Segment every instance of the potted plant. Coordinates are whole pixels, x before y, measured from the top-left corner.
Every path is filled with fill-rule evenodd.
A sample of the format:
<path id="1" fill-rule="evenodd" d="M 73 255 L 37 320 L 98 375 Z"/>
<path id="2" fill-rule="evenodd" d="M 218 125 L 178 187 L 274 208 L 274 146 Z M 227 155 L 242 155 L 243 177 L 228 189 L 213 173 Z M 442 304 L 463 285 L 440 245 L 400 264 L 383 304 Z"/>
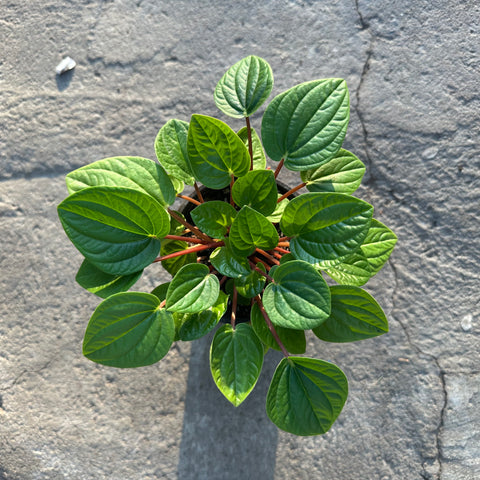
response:
<path id="1" fill-rule="evenodd" d="M 214 382 L 226 398 L 236 407 L 252 392 L 261 370 L 265 352 L 271 347 L 285 354 L 271 381 L 266 402 L 267 415 L 281 429 L 299 435 L 325 434 L 337 418 L 347 398 L 348 386 L 344 373 L 333 363 L 298 355 L 306 353 L 305 331 L 310 330 L 321 340 L 329 342 L 350 342 L 378 336 L 388 331 L 388 322 L 380 306 L 361 286 L 381 269 L 395 246 L 396 235 L 373 217 L 373 206 L 351 195 L 360 184 L 366 167 L 355 155 L 341 148 L 349 119 L 349 96 L 345 80 L 334 78 L 315 80 L 297 85 L 273 98 L 262 116 L 260 136 L 250 125 L 250 116 L 268 99 L 273 87 L 273 74 L 268 62 L 252 55 L 230 67 L 214 89 L 215 104 L 226 116 L 245 119 L 247 125 L 237 133 L 216 117 L 193 114 L 189 122 L 171 118 L 160 130 L 154 143 L 158 162 L 138 157 L 113 157 L 93 162 L 66 175 L 69 196 L 58 206 L 58 214 L 66 234 L 85 258 L 75 279 L 83 287 L 103 298 L 87 324 L 82 353 L 93 362 L 119 368 L 140 367 L 158 362 L 168 351 L 174 341 L 194 341 L 217 327 L 210 349 L 210 366 Z M 151 264 L 153 269 L 162 266 L 173 278 L 149 293 L 128 291 Z M 299 184 L 279 191 L 277 177 L 282 167 L 299 173 Z M 177 197 L 185 200 L 191 208 L 178 211 L 172 207 Z M 266 154 L 276 165 L 275 171 L 266 167 Z M 192 193 L 183 194 L 185 183 Z M 324 274 L 336 282 L 327 284 Z M 304 186 L 308 193 L 297 193 Z"/>

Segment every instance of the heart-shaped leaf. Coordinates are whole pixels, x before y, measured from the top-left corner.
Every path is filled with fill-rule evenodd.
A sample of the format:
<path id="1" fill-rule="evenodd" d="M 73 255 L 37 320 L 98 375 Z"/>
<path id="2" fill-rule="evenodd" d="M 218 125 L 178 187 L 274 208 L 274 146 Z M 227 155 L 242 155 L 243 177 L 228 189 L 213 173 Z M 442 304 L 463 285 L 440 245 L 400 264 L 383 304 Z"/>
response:
<path id="1" fill-rule="evenodd" d="M 188 122 L 175 119 L 171 119 L 160 129 L 155 140 L 155 151 L 159 161 L 171 175 L 189 185 L 193 185 L 195 180 L 188 161 L 187 144 L 188 132 L 189 126 Z"/>
<path id="2" fill-rule="evenodd" d="M 388 322 L 382 309 L 371 295 L 359 287 L 338 285 L 340 286 L 331 286 L 331 315 L 323 324 L 313 330 L 314 334 L 319 338 L 325 341 L 341 343 L 361 340 L 378 336 L 388 332 Z"/>
<path id="3" fill-rule="evenodd" d="M 195 177 L 207 187 L 214 189 L 221 189 L 230 184 L 231 176 L 241 177 L 248 172 L 250 165 L 250 156 L 244 143 L 232 129 L 223 122 L 215 118 L 201 115 L 192 115 L 188 135 L 188 156 L 191 169 Z"/>
<path id="4" fill-rule="evenodd" d="M 252 147 L 253 159 L 253 170 L 264 170 L 266 167 L 266 158 L 260 138 L 255 130 L 256 129 L 251 128 Z M 247 148 L 248 150 L 248 131 L 247 127 L 243 127 L 237 134 L 241 139 Z"/>
<path id="5" fill-rule="evenodd" d="M 342 144 L 346 133 L 349 119 L 349 97 L 346 82 L 341 79 L 323 79 L 300 84 L 286 91 L 274 98 L 265 111 L 262 121 L 261 134 L 265 150 L 268 156 L 277 162 L 284 158 L 286 168 L 296 171 L 301 171 L 315 168 L 325 163 L 336 155 Z"/>
<path id="6" fill-rule="evenodd" d="M 67 197 L 58 207 L 58 214 L 67 235 L 80 252 L 93 264 L 104 272 L 114 275 L 126 275 L 138 272 L 154 261 L 160 250 L 160 239 L 166 235 L 170 228 L 169 216 L 163 208 L 153 197 L 134 189 L 119 187 L 100 186 L 85 188 Z"/>
<path id="7" fill-rule="evenodd" d="M 239 255 L 243 255 L 247 256 L 253 252 L 256 247 L 267 250 L 273 248 L 278 244 L 279 238 L 278 234 L 275 228 L 264 216 L 248 206 L 243 206 L 237 215 L 231 226 L 229 237 L 232 250 Z"/>
<path id="8" fill-rule="evenodd" d="M 250 325 L 243 323 L 233 329 L 228 323 L 217 330 L 212 342 L 210 352 L 210 367 L 214 381 L 221 392 L 234 406 L 239 406 L 245 399 L 254 387 L 260 374 L 264 355 L 263 346 Z"/>
<path id="9" fill-rule="evenodd" d="M 197 227 L 203 232 L 213 238 L 222 238 L 227 232 L 237 213 L 234 207 L 228 203 L 220 201 L 214 200 L 203 203 L 192 210 L 191 216 Z"/>
<path id="10" fill-rule="evenodd" d="M 172 314 L 164 309 L 159 308 L 160 303 L 157 297 L 151 294 L 138 292 L 125 292 L 116 294 L 103 301 L 96 309 L 86 329 L 83 345 L 83 354 L 92 361 L 105 365 L 123 368 L 130 368 L 144 366 L 155 363 L 165 356 L 173 342 L 174 334 L 174 324 Z"/>
<path id="11" fill-rule="evenodd" d="M 263 104 L 270 94 L 273 86 L 273 74 L 270 66 L 266 61 L 259 57 L 251 55 L 244 58 L 228 69 L 215 88 L 214 99 L 217 106 L 222 112 L 229 116 L 236 118 L 248 117 L 252 114 Z"/>
<path id="12" fill-rule="evenodd" d="M 312 265 L 300 260 L 295 260 L 280 265 L 273 272 L 274 283 L 270 283 L 265 289 L 263 296 L 264 307 L 269 317 L 274 324 L 287 328 L 305 330 L 317 327 L 330 316 L 330 292 L 328 286 L 322 276 Z"/>
<path id="13" fill-rule="evenodd" d="M 224 247 L 219 247 L 213 251 L 210 257 L 210 261 L 214 268 L 221 274 L 232 278 L 236 278 L 243 275 L 247 275 L 252 271 L 246 257 L 236 256 L 227 245 Z"/>
<path id="14" fill-rule="evenodd" d="M 275 210 L 277 203 L 278 195 L 274 172 L 270 170 L 254 170 L 248 172 L 246 175 L 238 179 L 234 184 L 232 190 L 232 196 L 235 203 L 240 207 L 247 205 L 265 216 L 269 215 Z"/>
<path id="15" fill-rule="evenodd" d="M 274 328 L 280 340 L 288 352 L 295 354 L 301 354 L 305 353 L 306 347 L 306 343 L 305 332 L 302 330 L 296 330 L 284 328 L 277 325 Z M 254 303 L 251 310 L 251 324 L 255 332 L 260 339 L 267 347 L 280 351 L 281 349 L 270 330 L 257 304 Z"/>
<path id="16" fill-rule="evenodd" d="M 113 275 L 103 272 L 94 265 L 85 259 L 79 269 L 76 276 L 76 281 L 80 286 L 104 299 L 114 294 L 126 291 L 135 284 L 142 274 L 143 270 L 127 275 Z"/>
<path id="17" fill-rule="evenodd" d="M 348 395 L 348 382 L 343 372 L 334 364 L 320 360 L 302 357 L 288 357 L 281 361 L 275 372 L 268 392 L 266 405 L 267 413 L 272 422 L 279 428 L 293 434 L 303 436 L 317 435 L 326 433 L 335 421 L 343 408 Z"/>
<path id="18" fill-rule="evenodd" d="M 239 277 L 235 278 L 234 283 L 237 290 L 240 295 L 246 298 L 253 298 L 257 295 L 261 293 L 264 287 L 265 283 L 265 276 L 262 275 L 255 270 L 251 270 L 248 275 L 243 275 Z M 265 272 L 266 271 L 264 265 L 258 262 L 257 267 Z"/>
<path id="19" fill-rule="evenodd" d="M 349 194 L 355 192 L 360 185 L 365 171 L 365 165 L 352 153 L 341 148 L 338 153 L 331 159 L 317 168 L 301 172 L 301 180 L 306 183 L 306 188 L 312 192 L 333 192 Z"/>
<path id="20" fill-rule="evenodd" d="M 73 193 L 88 187 L 99 186 L 111 186 L 132 188 L 140 191 L 153 197 L 163 206 L 171 205 L 175 200 L 175 192 L 171 181 L 167 174 L 161 165 L 149 159 L 138 157 L 113 157 L 97 161 L 75 170 L 69 173 L 66 177 L 66 182 L 69 193 Z"/>
<path id="21" fill-rule="evenodd" d="M 219 282 L 216 276 L 209 273 L 209 269 L 206 265 L 196 263 L 183 266 L 171 281 L 167 291 L 166 304 L 167 310 L 179 313 L 196 313 L 206 309 L 213 305 L 217 301 L 219 294 Z"/>
<path id="22" fill-rule="evenodd" d="M 196 262 L 197 257 L 195 253 L 188 253 L 188 254 L 162 260 L 162 267 L 169 273 L 173 276 L 185 265 Z M 160 255 L 163 256 L 169 255 L 169 254 L 181 251 L 186 250 L 189 246 L 187 242 L 174 240 L 176 241 L 169 241 L 163 242 L 160 251 Z"/>

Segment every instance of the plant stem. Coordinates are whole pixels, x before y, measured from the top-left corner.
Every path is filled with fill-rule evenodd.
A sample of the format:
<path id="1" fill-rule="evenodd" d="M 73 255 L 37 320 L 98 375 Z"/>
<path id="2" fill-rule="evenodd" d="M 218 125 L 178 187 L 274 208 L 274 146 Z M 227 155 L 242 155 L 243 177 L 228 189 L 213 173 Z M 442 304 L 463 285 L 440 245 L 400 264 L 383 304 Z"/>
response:
<path id="1" fill-rule="evenodd" d="M 167 209 L 168 213 L 176 220 L 183 225 L 198 237 L 203 240 L 207 242 L 211 242 L 212 240 L 211 238 L 200 231 L 199 229 L 194 226 L 190 224 L 180 216 L 170 209 Z"/>
<path id="2" fill-rule="evenodd" d="M 260 263 L 264 265 L 267 271 L 269 271 L 272 266 L 265 261 L 256 256 L 253 256 L 252 259 L 255 263 Z"/>
<path id="3" fill-rule="evenodd" d="M 198 198 L 201 203 L 204 203 L 204 200 L 200 190 L 196 182 L 194 182 L 194 187 Z"/>
<path id="4" fill-rule="evenodd" d="M 292 252 L 289 251 L 279 247 L 275 247 L 274 250 L 284 254 L 288 254 Z"/>
<path id="5" fill-rule="evenodd" d="M 289 241 L 292 237 L 286 236 L 281 237 L 279 238 L 279 242 L 285 242 Z"/>
<path id="6" fill-rule="evenodd" d="M 238 292 L 237 294 L 237 290 L 234 285 L 233 288 L 232 304 L 231 319 L 231 325 L 234 330 L 235 328 L 236 316 L 237 302 Z"/>
<path id="7" fill-rule="evenodd" d="M 267 313 L 264 308 L 260 295 L 255 296 L 255 300 L 264 318 L 267 325 L 285 357 L 289 358 L 289 354 L 287 350 L 281 341 L 270 319 L 269 318 Z"/>
<path id="8" fill-rule="evenodd" d="M 221 279 L 219 283 L 220 287 L 221 286 L 225 283 L 228 278 L 228 277 L 224 275 Z"/>
<path id="9" fill-rule="evenodd" d="M 282 200 L 286 198 L 290 195 L 294 193 L 300 189 L 306 186 L 306 184 L 307 183 L 303 182 L 290 190 L 277 199 L 277 203 L 281 202 Z"/>
<path id="10" fill-rule="evenodd" d="M 273 279 L 273 278 L 268 275 L 255 265 L 255 263 L 249 260 L 250 265 L 252 269 L 256 271 L 260 274 L 266 278 L 271 282 L 275 281 Z"/>
<path id="11" fill-rule="evenodd" d="M 279 262 L 279 261 L 272 256 L 267 252 L 261 249 L 257 248 L 256 247 L 256 251 L 261 254 L 273 263 L 277 265 L 281 264 Z"/>
<path id="12" fill-rule="evenodd" d="M 165 306 L 166 302 L 166 299 L 164 300 L 160 303 L 159 308 L 161 309 Z"/>
<path id="13" fill-rule="evenodd" d="M 184 241 L 188 243 L 201 244 L 205 244 L 205 242 L 206 241 L 195 238 L 182 236 L 174 235 L 167 235 L 163 238 L 167 239 Z"/>
<path id="14" fill-rule="evenodd" d="M 274 173 L 274 177 L 277 178 L 279 173 L 282 168 L 284 163 L 284 159 L 281 159 Z"/>
<path id="15" fill-rule="evenodd" d="M 172 258 L 197 252 L 225 245 L 223 241 L 216 241 L 209 243 L 200 245 L 176 252 L 156 258 L 153 262 L 158 262 Z"/>
<path id="16" fill-rule="evenodd" d="M 280 242 L 276 245 L 279 247 L 288 247 L 290 246 L 290 242 L 288 241 L 283 241 L 285 242 Z"/>
<path id="17" fill-rule="evenodd" d="M 233 200 L 232 191 L 234 183 L 234 174 L 231 174 L 230 191 L 230 203 L 233 207 L 235 205 Z"/>
<path id="18" fill-rule="evenodd" d="M 197 205 L 201 205 L 201 202 L 198 201 L 188 196 L 180 194 L 175 195 L 179 198 L 181 198 Z"/>
<path id="19" fill-rule="evenodd" d="M 281 254 L 277 252 L 273 252 L 272 254 L 275 258 L 280 259 L 282 258 L 282 255 Z"/>
<path id="20" fill-rule="evenodd" d="M 246 118 L 247 135 L 248 139 L 248 148 L 251 161 L 250 170 L 253 170 L 253 149 L 252 138 L 250 120 L 248 116 Z"/>

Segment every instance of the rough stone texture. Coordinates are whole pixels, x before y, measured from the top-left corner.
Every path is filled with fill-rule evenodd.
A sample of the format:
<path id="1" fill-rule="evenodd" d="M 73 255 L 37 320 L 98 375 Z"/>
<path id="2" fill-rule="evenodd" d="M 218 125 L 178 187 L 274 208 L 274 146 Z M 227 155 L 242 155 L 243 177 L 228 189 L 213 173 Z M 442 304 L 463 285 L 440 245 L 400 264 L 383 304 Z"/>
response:
<path id="1" fill-rule="evenodd" d="M 480 7 L 476 1 L 379 0 L 291 1 L 110 0 L 30 1 L 11 0 L 0 5 L 0 239 L 0 480 L 62 479 L 287 479 L 473 480 L 480 478 L 479 255 L 480 153 L 479 140 Z M 193 111 L 217 116 L 211 92 L 227 66 L 251 53 L 265 57 L 274 68 L 276 93 L 302 81 L 331 76 L 346 78 L 351 91 L 352 117 L 345 145 L 365 160 L 369 170 L 359 195 L 374 204 L 377 217 L 396 232 L 400 240 L 390 262 L 366 287 L 387 311 L 391 326 L 389 335 L 351 345 L 326 345 L 310 337 L 308 354 L 336 362 L 349 376 L 351 395 L 335 426 L 323 437 L 300 438 L 279 431 L 267 420 L 263 405 L 269 381 L 279 356 L 268 354 L 264 372 L 253 394 L 236 410 L 217 393 L 207 366 L 208 340 L 176 346 L 158 365 L 125 372 L 96 365 L 81 357 L 81 342 L 86 323 L 98 301 L 73 282 L 80 258 L 61 230 L 54 207 L 67 195 L 62 179 L 69 170 L 106 156 L 125 154 L 153 157 L 153 140 L 162 123 L 173 117 L 187 120 Z M 137 287 L 145 292 L 166 278 L 153 266 Z M 66 54 L 76 59 L 77 69 L 59 79 L 54 68 Z"/>

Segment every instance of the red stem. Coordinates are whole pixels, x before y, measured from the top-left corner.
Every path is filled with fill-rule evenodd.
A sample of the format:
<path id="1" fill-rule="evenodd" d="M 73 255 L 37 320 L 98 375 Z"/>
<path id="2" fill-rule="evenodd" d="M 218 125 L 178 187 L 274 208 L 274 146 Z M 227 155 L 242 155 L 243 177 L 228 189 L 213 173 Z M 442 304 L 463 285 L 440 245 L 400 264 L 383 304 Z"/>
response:
<path id="1" fill-rule="evenodd" d="M 251 129 L 250 120 L 248 116 L 246 118 L 247 135 L 248 139 L 248 148 L 251 161 L 250 170 L 253 170 L 253 149 L 252 140 Z"/>
<path id="2" fill-rule="evenodd" d="M 279 238 L 279 242 L 283 242 L 288 241 L 293 237 L 286 236 L 281 237 Z"/>
<path id="3" fill-rule="evenodd" d="M 168 259 L 173 258 L 191 253 L 197 252 L 225 245 L 223 241 L 218 241 L 200 245 L 176 252 L 156 258 L 153 263 L 158 262 Z"/>
<path id="4" fill-rule="evenodd" d="M 180 216 L 170 209 L 167 209 L 168 213 L 175 219 L 180 223 L 182 224 L 199 238 L 207 242 L 211 242 L 212 240 L 211 238 L 203 233 L 197 228 L 194 226 L 190 224 Z"/>
<path id="5" fill-rule="evenodd" d="M 225 283 L 228 278 L 227 276 L 223 276 L 220 281 L 219 284 L 221 286 Z"/>
<path id="6" fill-rule="evenodd" d="M 196 205 L 201 205 L 201 202 L 198 201 L 190 197 L 185 195 L 177 194 L 176 196 L 183 199 L 195 204 Z"/>
<path id="7" fill-rule="evenodd" d="M 289 241 L 285 241 L 283 242 L 279 242 L 277 245 L 277 246 L 282 247 L 288 247 L 290 246 L 290 242 Z"/>
<path id="8" fill-rule="evenodd" d="M 275 171 L 274 176 L 276 179 L 278 175 L 283 166 L 284 162 L 284 159 L 281 159 Z"/>
<path id="9" fill-rule="evenodd" d="M 204 203 L 204 200 L 200 190 L 196 182 L 194 182 L 194 187 L 198 198 L 201 203 Z"/>
<path id="10" fill-rule="evenodd" d="M 282 255 L 281 254 L 277 252 L 273 252 L 272 254 L 275 258 L 280 259 L 282 258 Z"/>
<path id="11" fill-rule="evenodd" d="M 195 238 L 182 236 L 172 235 L 167 235 L 163 238 L 173 240 L 179 240 L 184 241 L 188 243 L 201 244 L 205 244 L 205 242 L 206 241 Z"/>
<path id="12" fill-rule="evenodd" d="M 277 260 L 268 253 L 265 251 L 259 248 L 256 248 L 256 251 L 261 254 L 273 263 L 277 265 L 279 265 L 280 264 L 278 260 Z"/>
<path id="13" fill-rule="evenodd" d="M 264 308 L 260 295 L 255 296 L 255 300 L 264 318 L 266 323 L 272 334 L 275 340 L 281 349 L 281 350 L 285 357 L 289 358 L 289 354 L 287 350 L 281 341 L 270 319 L 269 318 L 267 313 Z"/>
<path id="14" fill-rule="evenodd" d="M 306 184 L 307 183 L 303 182 L 287 192 L 280 197 L 278 198 L 277 203 L 281 202 L 281 201 L 302 188 L 306 186 Z"/>
<path id="15" fill-rule="evenodd" d="M 237 299 L 238 293 L 237 295 L 237 290 L 234 285 L 233 288 L 232 304 L 231 319 L 231 325 L 234 330 L 235 328 L 236 315 L 237 303 Z"/>
<path id="16" fill-rule="evenodd" d="M 160 309 L 164 307 L 166 303 L 166 299 L 162 301 L 159 306 Z"/>
<path id="17" fill-rule="evenodd" d="M 253 256 L 252 259 L 255 263 L 262 263 L 268 271 L 269 271 L 272 266 L 265 261 L 256 256 Z"/>
<path id="18" fill-rule="evenodd" d="M 279 252 L 284 254 L 288 254 L 292 252 L 289 251 L 279 247 L 276 247 L 273 249 Z"/>
<path id="19" fill-rule="evenodd" d="M 255 263 L 249 260 L 250 265 L 252 269 L 256 271 L 260 274 L 266 278 L 271 282 L 275 281 L 273 279 L 273 278 L 264 272 L 254 264 Z"/>

